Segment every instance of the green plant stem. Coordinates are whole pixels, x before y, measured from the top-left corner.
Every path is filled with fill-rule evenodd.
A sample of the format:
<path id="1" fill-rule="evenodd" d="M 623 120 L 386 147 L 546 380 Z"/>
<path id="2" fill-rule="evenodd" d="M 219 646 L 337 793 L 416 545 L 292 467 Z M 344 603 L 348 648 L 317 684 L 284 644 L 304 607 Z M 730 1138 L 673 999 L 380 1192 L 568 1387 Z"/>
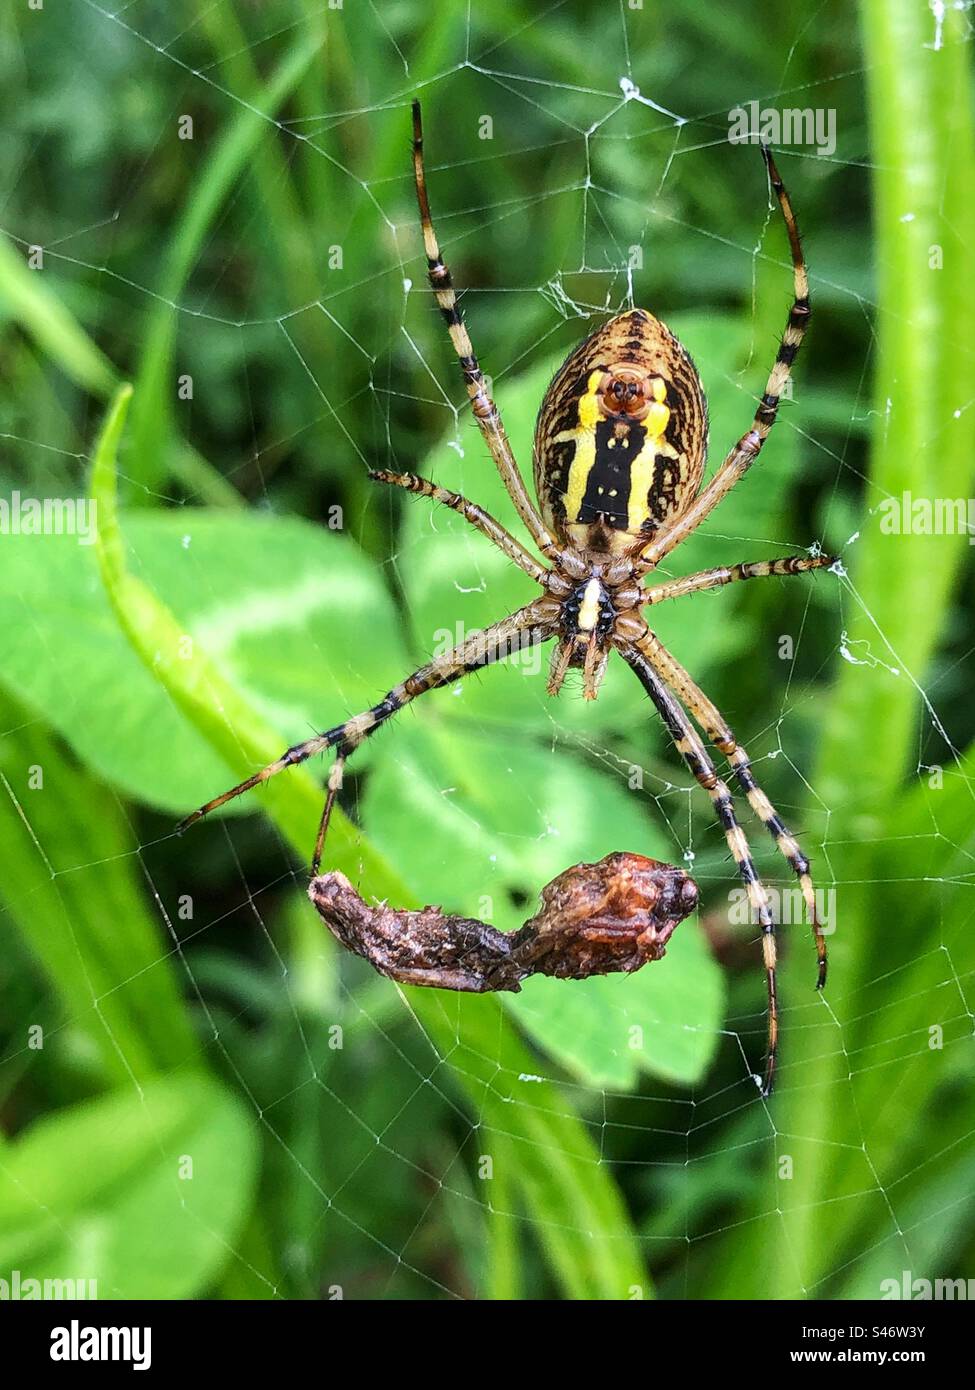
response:
<path id="1" fill-rule="evenodd" d="M 854 1279 L 856 1252 L 878 1247 L 899 1271 L 910 1247 L 897 1226 L 906 1227 L 910 1184 L 888 1188 L 912 1166 L 904 1153 L 916 1146 L 906 1127 L 925 1135 L 925 1113 L 947 1073 L 927 1047 L 927 1027 L 947 973 L 945 948 L 970 952 L 965 937 L 952 938 L 933 894 L 926 841 L 897 834 L 921 823 L 906 789 L 933 721 L 922 695 L 968 550 L 965 535 L 887 535 L 874 508 L 888 497 L 949 498 L 969 496 L 975 457 L 975 413 L 964 408 L 971 397 L 975 292 L 965 240 L 975 218 L 975 168 L 969 52 L 963 15 L 947 12 L 941 48 L 932 48 L 935 28 L 931 10 L 910 0 L 862 0 L 872 144 L 877 273 L 876 360 L 870 470 L 860 531 L 841 557 L 851 577 L 843 615 L 845 646 L 856 660 L 840 662 L 835 688 L 823 712 L 819 762 L 810 782 L 829 810 L 830 863 L 813 867 L 836 884 L 836 933 L 830 942 L 831 972 L 824 1003 L 836 1013 L 811 1016 L 803 1028 L 786 1028 L 780 1091 L 771 1104 L 777 1156 L 790 1156 L 793 1177 L 772 1176 L 756 1209 L 766 1215 L 713 1282 L 719 1296 L 749 1297 L 758 1269 L 764 1296 L 843 1295 Z M 805 951 L 795 949 L 784 973 L 786 1006 L 812 1003 L 812 966 Z M 911 1116 L 898 1115 L 895 1094 L 901 1085 L 911 1097 Z M 962 1131 L 972 1118 L 970 1105 L 952 1117 Z M 941 819 L 933 798 L 928 807 L 928 830 Z M 893 996 L 878 983 L 893 976 L 898 981 Z"/>

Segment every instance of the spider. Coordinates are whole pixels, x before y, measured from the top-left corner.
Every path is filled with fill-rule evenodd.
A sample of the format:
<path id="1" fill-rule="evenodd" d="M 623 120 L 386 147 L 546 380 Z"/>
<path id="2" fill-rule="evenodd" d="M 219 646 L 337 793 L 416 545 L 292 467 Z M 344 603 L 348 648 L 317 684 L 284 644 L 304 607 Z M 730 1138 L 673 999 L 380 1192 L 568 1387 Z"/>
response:
<path id="1" fill-rule="evenodd" d="M 596 699 L 611 652 L 616 651 L 635 673 L 691 774 L 709 795 L 761 931 L 767 991 L 767 1045 L 760 1094 L 772 1094 L 779 1035 L 775 926 L 768 896 L 753 862 L 728 785 L 719 775 L 695 724 L 729 764 L 730 773 L 799 880 L 818 954 L 817 989 L 825 985 L 828 958 L 807 859 L 755 778 L 748 754 L 717 707 L 650 629 L 643 610 L 688 594 L 758 577 L 792 575 L 832 565 L 834 558 L 818 553 L 717 567 L 647 586 L 642 581 L 702 523 L 756 461 L 772 426 L 810 317 L 808 278 L 795 215 L 770 150 L 762 145 L 767 172 L 787 229 L 793 267 L 794 297 L 773 366 L 752 423 L 702 489 L 708 426 L 703 384 L 687 351 L 663 323 L 646 310 L 633 308 L 614 317 L 571 352 L 546 391 L 537 419 L 533 455 L 537 508 L 529 495 L 473 348 L 432 221 L 425 177 L 420 105 L 413 102 L 413 172 L 430 284 L 460 363 L 474 417 L 509 495 L 544 564 L 476 503 L 412 473 L 372 470 L 371 478 L 454 509 L 538 584 L 542 595 L 418 668 L 370 708 L 288 749 L 281 757 L 184 819 L 180 830 L 269 778 L 327 749 L 336 750 L 312 863 L 317 875 L 327 828 L 348 758 L 361 743 L 416 698 L 502 659 L 529 642 L 555 641 L 547 691 L 557 694 L 570 668 L 581 668 L 584 698 Z"/>

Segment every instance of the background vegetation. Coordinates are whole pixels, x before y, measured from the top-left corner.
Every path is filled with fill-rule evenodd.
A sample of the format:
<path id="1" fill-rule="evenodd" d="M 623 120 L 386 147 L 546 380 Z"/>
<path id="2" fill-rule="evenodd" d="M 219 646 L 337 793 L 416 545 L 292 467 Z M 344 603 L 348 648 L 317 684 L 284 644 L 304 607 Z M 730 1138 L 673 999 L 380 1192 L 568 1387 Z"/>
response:
<path id="1" fill-rule="evenodd" d="M 98 1278 L 100 1296 L 397 1297 L 876 1297 L 883 1277 L 972 1275 L 972 855 L 972 611 L 967 536 L 885 535 L 878 508 L 890 496 L 967 498 L 972 489 L 975 172 L 968 16 L 909 0 L 784 6 L 479 5 L 245 4 L 99 6 L 79 1 L 4 15 L 1 82 L 9 95 L 0 255 L 2 496 L 95 497 L 100 538 L 0 536 L 0 838 L 0 1274 Z M 677 933 L 665 962 L 636 977 L 568 986 L 540 980 L 505 1002 L 397 989 L 333 948 L 303 896 L 322 770 L 294 772 L 180 841 L 173 821 L 304 734 L 369 704 L 449 632 L 478 625 L 522 601 L 525 583 L 456 520 L 376 491 L 367 466 L 415 467 L 509 515 L 477 438 L 423 276 L 408 165 L 408 99 L 423 95 L 435 209 L 475 337 L 522 459 L 552 364 L 626 297 L 630 247 L 643 248 L 632 292 L 681 332 L 709 388 L 715 458 L 746 427 L 788 305 L 787 249 L 754 148 L 727 144 L 728 109 L 744 101 L 835 110 L 837 152 L 782 152 L 805 234 L 817 311 L 795 391 L 760 468 L 679 555 L 676 572 L 824 544 L 847 571 L 702 596 L 661 615 L 660 631 L 732 718 L 836 901 L 830 991 L 817 999 L 806 932 L 783 927 L 784 1057 L 778 1094 L 764 1106 L 750 1078 L 764 1041 L 762 980 L 751 930 L 728 921 L 733 876 L 720 835 L 625 673 L 615 672 L 592 709 L 512 667 L 433 698 L 361 752 L 328 853 L 368 893 L 520 923 L 542 884 L 570 863 L 622 848 L 693 860 L 704 910 Z M 756 834 L 760 866 L 775 885 L 789 882 Z"/>

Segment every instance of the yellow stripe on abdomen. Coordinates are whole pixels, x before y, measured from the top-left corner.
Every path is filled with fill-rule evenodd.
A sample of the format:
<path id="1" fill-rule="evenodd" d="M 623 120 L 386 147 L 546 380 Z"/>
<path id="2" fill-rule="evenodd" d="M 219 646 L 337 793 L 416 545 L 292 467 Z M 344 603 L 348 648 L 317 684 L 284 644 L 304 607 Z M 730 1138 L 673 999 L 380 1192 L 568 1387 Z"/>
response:
<path id="1" fill-rule="evenodd" d="M 628 504 L 627 528 L 629 532 L 637 534 L 648 515 L 648 497 L 654 478 L 656 467 L 656 458 L 660 448 L 660 436 L 647 436 L 639 455 L 630 463 L 630 490 Z"/>
<path id="2" fill-rule="evenodd" d="M 602 370 L 595 370 L 589 375 L 586 392 L 579 398 L 578 411 L 579 426 L 556 437 L 558 441 L 571 439 L 575 446 L 569 471 L 564 502 L 567 521 L 574 522 L 578 520 L 585 496 L 589 474 L 595 461 L 595 427 L 602 414 L 599 403 L 598 389 L 603 376 Z"/>
<path id="3" fill-rule="evenodd" d="M 574 431 L 573 436 L 575 447 L 569 471 L 567 487 L 564 500 L 566 518 L 570 523 L 578 520 L 586 493 L 589 476 L 595 461 L 595 430 Z"/>
<path id="4" fill-rule="evenodd" d="M 648 498 L 655 477 L 657 455 L 661 453 L 674 454 L 673 450 L 664 437 L 670 418 L 670 411 L 664 402 L 666 398 L 666 385 L 659 377 L 652 381 L 653 402 L 643 422 L 647 435 L 639 454 L 631 463 L 627 526 L 630 533 L 638 534 L 649 515 Z"/>

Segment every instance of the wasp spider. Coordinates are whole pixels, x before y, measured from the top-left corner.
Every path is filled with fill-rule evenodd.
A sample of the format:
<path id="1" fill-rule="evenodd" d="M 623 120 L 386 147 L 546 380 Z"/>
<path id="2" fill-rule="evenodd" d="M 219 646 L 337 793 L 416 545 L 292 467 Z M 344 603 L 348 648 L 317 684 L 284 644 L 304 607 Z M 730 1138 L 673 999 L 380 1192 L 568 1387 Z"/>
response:
<path id="1" fill-rule="evenodd" d="M 437 501 L 461 514 L 539 585 L 541 596 L 416 670 L 373 707 L 287 750 L 280 758 L 186 818 L 183 828 L 253 787 L 327 749 L 336 750 L 312 864 L 317 874 L 327 827 L 347 759 L 359 744 L 417 697 L 498 661 L 530 641 L 555 641 L 547 690 L 557 694 L 569 668 L 582 668 L 584 697 L 595 699 L 611 652 L 616 651 L 635 673 L 690 771 L 710 798 L 761 929 L 767 989 L 767 1050 L 761 1094 L 770 1095 L 775 1072 L 778 1037 L 775 925 L 771 907 L 738 821 L 730 788 L 719 774 L 694 723 L 727 761 L 733 778 L 799 880 L 816 943 L 819 989 L 825 984 L 827 956 L 807 860 L 754 776 L 748 754 L 718 709 L 652 631 L 643 613 L 663 601 L 743 580 L 795 574 L 833 564 L 831 557 L 817 554 L 723 566 L 649 585 L 642 581 L 708 517 L 757 459 L 772 425 L 810 316 L 807 272 L 794 213 L 770 151 L 763 147 L 764 161 L 789 235 L 795 292 L 783 336 L 754 420 L 702 489 L 707 439 L 706 401 L 696 367 L 679 341 L 650 312 L 635 308 L 613 318 L 572 352 L 557 373 L 540 405 L 533 455 L 537 507 L 529 495 L 471 343 L 433 225 L 426 188 L 419 103 L 413 103 L 413 167 L 430 283 L 458 357 L 475 419 L 516 509 L 544 564 L 476 503 L 413 474 L 376 470 L 371 478 Z"/>

